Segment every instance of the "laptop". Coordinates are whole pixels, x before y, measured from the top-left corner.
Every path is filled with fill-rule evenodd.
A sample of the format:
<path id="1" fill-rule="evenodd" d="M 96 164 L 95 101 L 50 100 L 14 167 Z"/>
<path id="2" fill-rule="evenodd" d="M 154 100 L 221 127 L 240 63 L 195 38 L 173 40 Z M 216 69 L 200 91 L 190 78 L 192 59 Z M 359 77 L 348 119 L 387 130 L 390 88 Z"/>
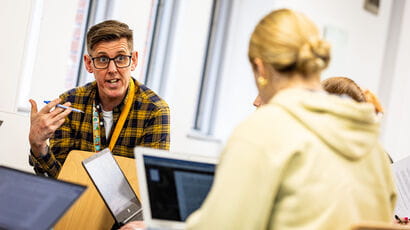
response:
<path id="1" fill-rule="evenodd" d="M 85 191 L 86 187 L 84 186 L 66 182 L 50 178 L 39 176 L 29 173 L 4 166 L 0 166 L 0 229 L 35 230 L 42 230 L 51 229 L 54 225 L 79 197 Z"/>
<path id="2" fill-rule="evenodd" d="M 212 186 L 217 158 L 210 158 L 200 157 L 189 154 L 179 153 L 141 147 L 136 147 L 134 151 L 136 160 L 138 174 L 138 179 L 142 203 L 144 211 L 144 222 L 148 229 L 185 229 L 185 221 L 190 214 L 199 208 L 205 199 Z"/>
<path id="3" fill-rule="evenodd" d="M 140 202 L 111 152 L 108 148 L 82 161 L 82 164 L 96 188 L 113 217 L 115 221 L 114 227 L 117 228 L 131 221 L 142 220 L 142 208 Z"/>

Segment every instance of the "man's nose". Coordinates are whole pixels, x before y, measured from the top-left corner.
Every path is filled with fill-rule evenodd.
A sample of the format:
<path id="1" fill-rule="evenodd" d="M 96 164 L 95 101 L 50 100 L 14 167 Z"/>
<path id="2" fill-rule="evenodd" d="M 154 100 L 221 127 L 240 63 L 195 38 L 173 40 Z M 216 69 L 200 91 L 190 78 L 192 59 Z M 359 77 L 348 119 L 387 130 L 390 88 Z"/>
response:
<path id="1" fill-rule="evenodd" d="M 108 66 L 108 70 L 109 72 L 113 72 L 117 71 L 117 68 L 115 63 L 114 60 L 110 60 Z"/>

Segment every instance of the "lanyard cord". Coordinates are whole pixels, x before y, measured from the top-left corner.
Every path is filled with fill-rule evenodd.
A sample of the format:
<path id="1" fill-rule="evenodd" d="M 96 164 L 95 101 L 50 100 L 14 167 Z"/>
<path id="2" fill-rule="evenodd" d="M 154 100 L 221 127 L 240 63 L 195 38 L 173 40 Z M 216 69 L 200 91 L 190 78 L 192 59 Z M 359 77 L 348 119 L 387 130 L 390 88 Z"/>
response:
<path id="1" fill-rule="evenodd" d="M 127 95 L 125 100 L 125 104 L 124 108 L 121 113 L 113 133 L 112 134 L 109 146 L 110 151 L 112 151 L 116 143 L 120 133 L 122 129 L 126 119 L 132 106 L 135 92 L 135 85 L 132 78 L 130 80 L 129 91 Z M 99 125 L 100 119 L 99 120 L 99 115 L 94 102 L 93 107 L 93 135 L 95 151 L 97 152 L 101 151 L 101 143 L 100 132 L 101 130 Z"/>
<path id="2" fill-rule="evenodd" d="M 99 118 L 99 114 L 94 101 L 93 106 L 93 116 L 92 120 L 93 128 L 93 140 L 95 151 L 97 152 L 101 151 L 101 142 L 100 131 L 100 127 L 99 122 L 100 122 Z"/>

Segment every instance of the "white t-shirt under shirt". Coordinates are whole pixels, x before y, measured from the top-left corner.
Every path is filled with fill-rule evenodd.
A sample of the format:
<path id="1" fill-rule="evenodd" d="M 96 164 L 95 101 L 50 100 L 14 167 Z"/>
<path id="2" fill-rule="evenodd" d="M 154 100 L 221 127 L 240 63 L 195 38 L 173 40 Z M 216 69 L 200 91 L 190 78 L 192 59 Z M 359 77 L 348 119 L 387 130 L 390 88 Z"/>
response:
<path id="1" fill-rule="evenodd" d="M 106 111 L 102 110 L 104 123 L 106 138 L 107 139 L 108 139 L 113 123 L 113 111 Z"/>

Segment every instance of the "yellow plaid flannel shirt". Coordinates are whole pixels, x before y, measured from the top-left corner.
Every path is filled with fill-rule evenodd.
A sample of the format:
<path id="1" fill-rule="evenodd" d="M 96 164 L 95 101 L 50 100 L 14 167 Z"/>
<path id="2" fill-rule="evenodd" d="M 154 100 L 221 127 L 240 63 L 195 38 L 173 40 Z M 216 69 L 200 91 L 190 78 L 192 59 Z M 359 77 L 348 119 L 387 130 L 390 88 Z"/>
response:
<path id="1" fill-rule="evenodd" d="M 50 144 L 47 155 L 39 157 L 30 154 L 29 161 L 37 174 L 45 174 L 56 178 L 67 156 L 71 150 L 95 151 L 93 139 L 93 128 L 92 124 L 93 104 L 99 105 L 98 91 L 96 82 L 95 81 L 84 86 L 75 88 L 59 96 L 63 102 L 71 101 L 71 107 L 84 111 L 84 113 L 79 113 L 73 112 L 68 115 L 65 122 L 54 134 L 53 138 L 50 138 Z M 112 151 L 114 155 L 124 156 L 134 158 L 134 146 L 142 146 L 168 150 L 170 145 L 170 115 L 169 108 L 166 102 L 144 85 L 134 80 L 136 86 L 134 102 L 115 145 Z M 124 101 L 113 110 L 113 130 L 124 106 Z M 101 140 L 101 149 L 107 148 L 109 144 L 110 139 L 105 136 L 105 128 L 101 126 L 100 134 Z M 100 112 L 100 121 L 103 121 L 101 111 Z"/>

